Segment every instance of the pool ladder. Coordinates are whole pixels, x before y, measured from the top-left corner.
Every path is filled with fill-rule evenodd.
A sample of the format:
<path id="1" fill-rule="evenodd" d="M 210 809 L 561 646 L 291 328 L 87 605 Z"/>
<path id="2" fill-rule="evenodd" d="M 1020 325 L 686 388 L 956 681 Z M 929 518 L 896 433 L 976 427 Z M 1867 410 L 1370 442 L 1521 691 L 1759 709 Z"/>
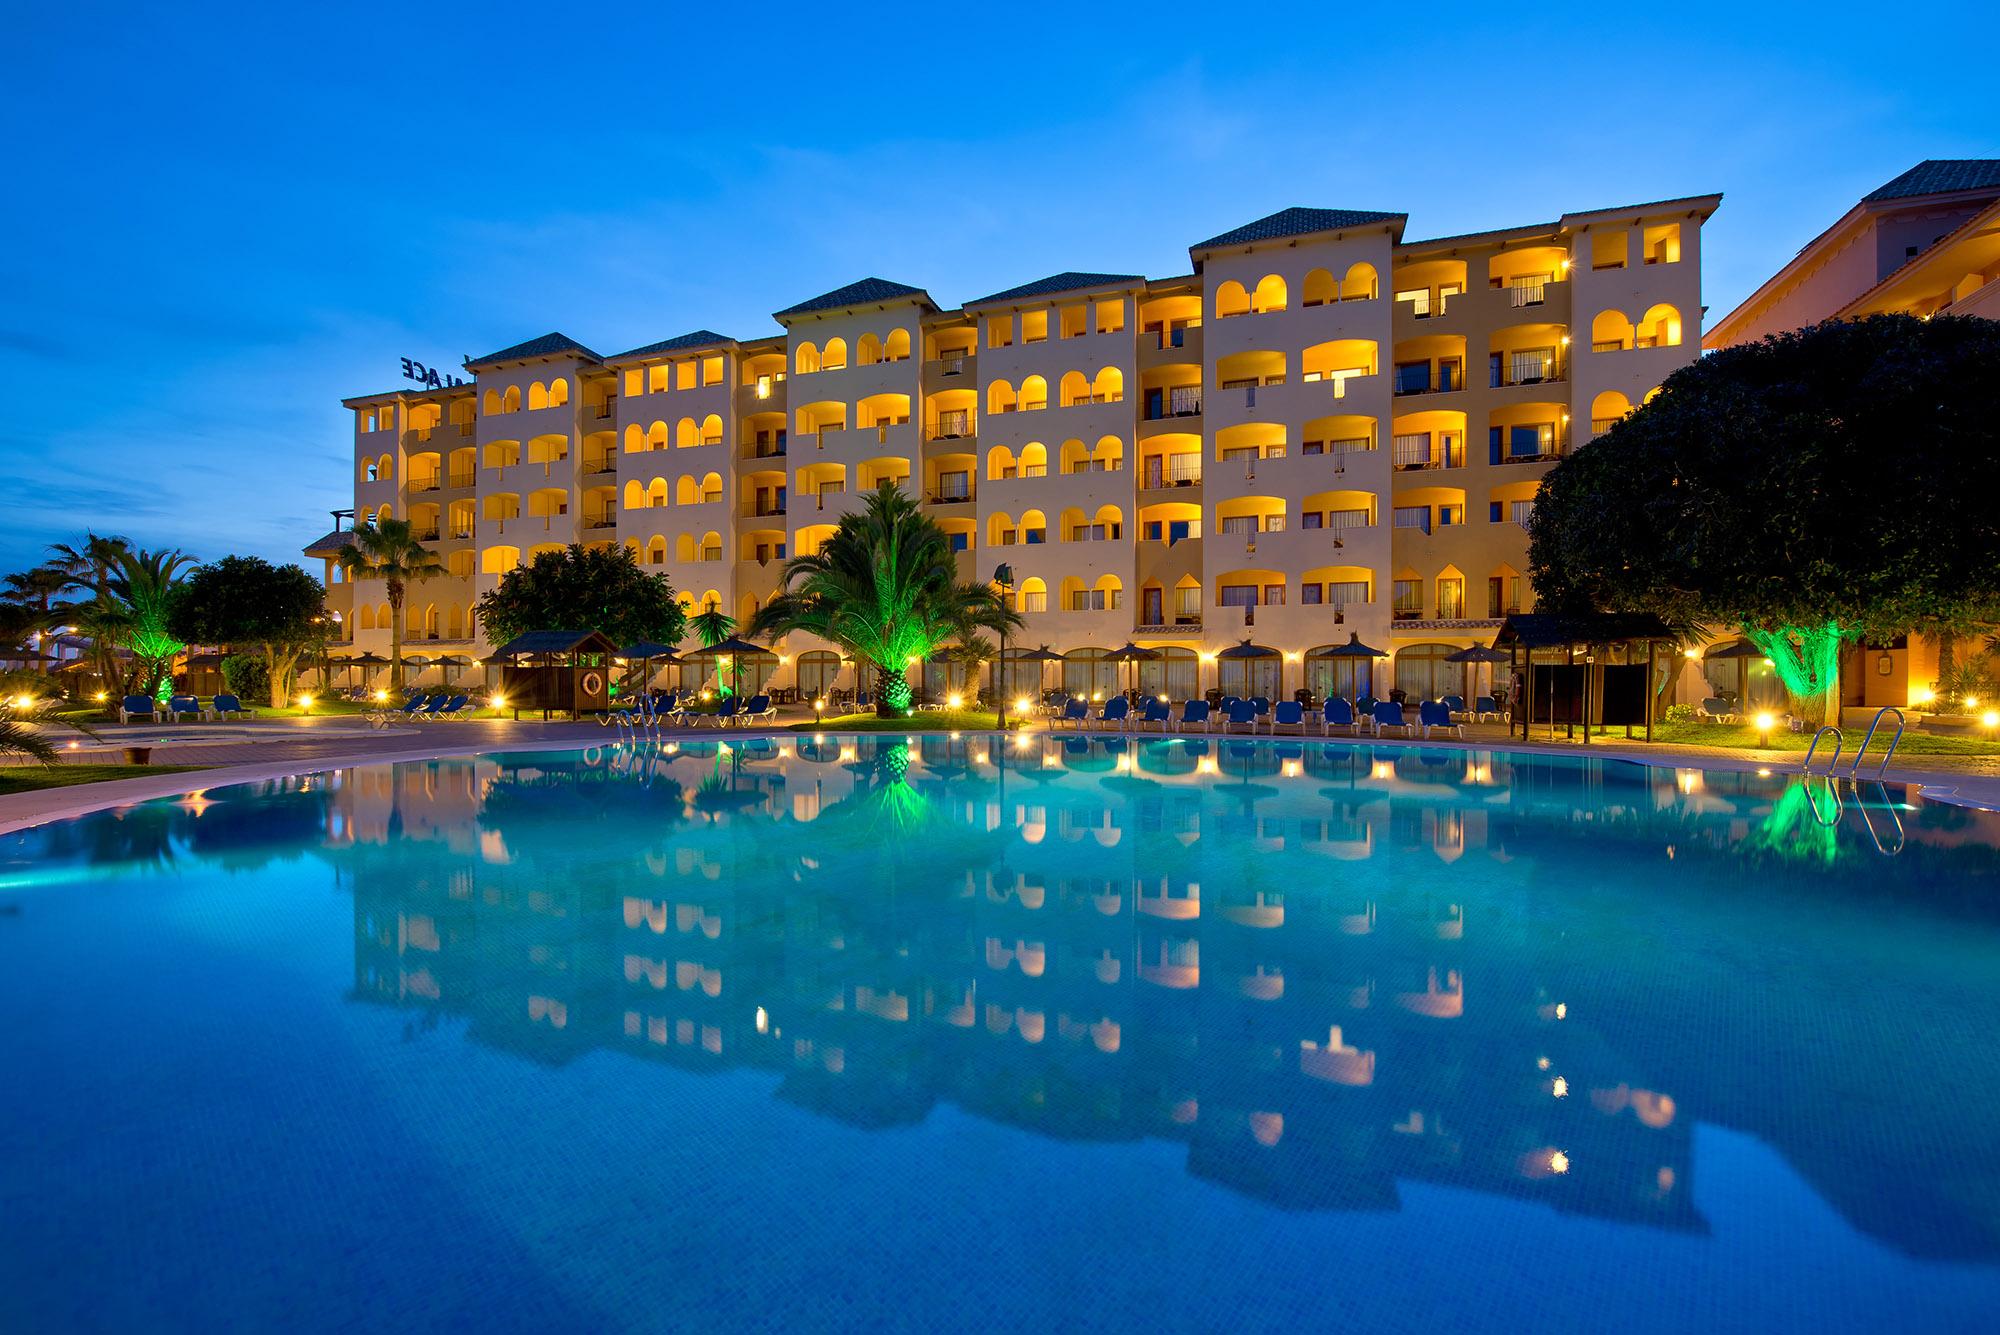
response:
<path id="1" fill-rule="evenodd" d="M 1851 780 L 1858 779 L 1860 768 L 1882 720 L 1885 715 L 1895 714 L 1895 727 L 1874 777 L 1877 781 L 1882 779 L 1904 733 L 1906 721 L 1902 711 L 1894 706 L 1885 706 L 1878 710 L 1871 722 L 1845 776 Z M 1836 772 L 1843 745 L 1841 730 L 1836 725 L 1824 725 L 1816 731 L 1802 765 L 1802 774 L 1812 774 L 1817 748 L 1829 733 L 1834 739 L 1834 752 L 1824 773 L 1831 778 Z"/>

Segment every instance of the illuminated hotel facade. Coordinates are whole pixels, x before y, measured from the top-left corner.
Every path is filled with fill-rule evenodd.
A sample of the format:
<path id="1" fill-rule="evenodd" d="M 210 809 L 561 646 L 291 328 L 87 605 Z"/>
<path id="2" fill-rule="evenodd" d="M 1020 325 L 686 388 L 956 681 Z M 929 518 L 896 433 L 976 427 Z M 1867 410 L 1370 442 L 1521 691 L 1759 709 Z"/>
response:
<path id="1" fill-rule="evenodd" d="M 1404 214 L 1291 208 L 1195 244 L 1187 276 L 1062 273 L 945 309 L 921 289 L 871 277 L 775 312 L 780 333 L 741 339 L 703 330 L 607 356 L 555 333 L 465 362 L 467 383 L 353 397 L 356 523 L 407 517 L 451 572 L 410 589 L 406 651 L 484 654 L 474 605 L 509 570 L 551 546 L 624 544 L 695 606 L 718 606 L 743 622 L 776 591 L 784 557 L 812 550 L 884 480 L 905 487 L 953 538 L 964 579 L 990 580 L 1004 563 L 1027 628 L 1012 639 L 1063 654 L 1062 685 L 1103 690 L 1117 679 L 1102 655 L 1130 640 L 1163 653 L 1141 680 L 1178 697 L 1218 683 L 1209 656 L 1246 641 L 1280 652 L 1242 668 L 1244 690 L 1444 689 L 1463 680 L 1442 655 L 1489 639 L 1505 614 L 1531 609 L 1524 522 L 1550 465 L 1622 415 L 1699 352 L 1701 227 L 1720 201 L 1712 194 L 1589 212 L 1484 233 L 1406 240 Z M 341 584 L 332 558 L 346 540 L 338 531 L 305 550 L 327 561 L 330 599 L 356 651 L 387 652 L 389 609 L 380 583 Z M 774 685 L 826 690 L 841 669 L 830 647 L 793 634 L 758 671 Z M 1378 660 L 1330 655 L 1353 637 L 1385 652 Z M 1010 691 L 1040 675 L 1040 664 L 1007 670 Z"/>

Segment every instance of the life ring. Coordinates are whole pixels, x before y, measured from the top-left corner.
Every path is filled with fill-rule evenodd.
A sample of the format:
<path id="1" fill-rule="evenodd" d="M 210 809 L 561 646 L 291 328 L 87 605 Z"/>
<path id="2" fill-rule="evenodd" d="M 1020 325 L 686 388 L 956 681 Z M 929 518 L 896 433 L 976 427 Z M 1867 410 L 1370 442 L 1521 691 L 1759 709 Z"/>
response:
<path id="1" fill-rule="evenodd" d="M 588 670 L 583 676 L 580 683 L 584 694 L 588 696 L 595 696 L 603 692 L 604 681 L 600 672 L 593 670 Z"/>

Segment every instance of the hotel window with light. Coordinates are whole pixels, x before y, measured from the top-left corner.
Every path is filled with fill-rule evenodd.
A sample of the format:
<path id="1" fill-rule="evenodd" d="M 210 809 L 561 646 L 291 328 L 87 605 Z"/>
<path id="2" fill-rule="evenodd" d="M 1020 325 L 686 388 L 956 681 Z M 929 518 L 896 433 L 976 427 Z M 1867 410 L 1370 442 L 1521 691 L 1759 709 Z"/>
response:
<path id="1" fill-rule="evenodd" d="M 1125 326 L 1125 302 L 1118 298 L 1099 299 L 1095 304 L 1095 332 L 1101 334 L 1122 332 Z"/>
<path id="2" fill-rule="evenodd" d="M 1431 532 L 1431 509 L 1427 506 L 1400 506 L 1393 509 L 1393 527 L 1397 529 L 1414 529 L 1427 534 Z"/>
<path id="3" fill-rule="evenodd" d="M 662 362 L 647 368 L 647 392 L 666 392 L 670 389 L 671 377 L 671 366 Z"/>
<path id="4" fill-rule="evenodd" d="M 1048 336 L 1049 315 L 1046 310 L 1022 312 L 1020 319 L 1021 327 L 1021 342 L 1025 345 L 1045 342 Z"/>
<path id="5" fill-rule="evenodd" d="M 1071 339 L 1084 336 L 1088 331 L 1088 307 L 1080 304 L 1059 308 L 1059 336 L 1063 339 Z"/>
<path id="6" fill-rule="evenodd" d="M 1462 578 L 1442 577 L 1437 581 L 1438 619 L 1455 620 L 1464 618 L 1464 582 Z"/>
<path id="7" fill-rule="evenodd" d="M 626 397 L 636 397 L 644 392 L 644 368 L 634 367 L 626 370 L 623 377 L 623 392 Z"/>
<path id="8" fill-rule="evenodd" d="M 1399 579 L 1394 582 L 1393 618 L 1397 620 L 1421 619 L 1422 615 L 1422 581 Z"/>

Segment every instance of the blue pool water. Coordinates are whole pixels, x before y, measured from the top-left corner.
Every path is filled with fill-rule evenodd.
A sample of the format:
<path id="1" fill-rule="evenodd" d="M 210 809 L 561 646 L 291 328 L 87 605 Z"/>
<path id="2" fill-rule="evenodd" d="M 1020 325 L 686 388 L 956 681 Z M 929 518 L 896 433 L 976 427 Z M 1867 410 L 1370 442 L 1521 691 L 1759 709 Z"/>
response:
<path id="1" fill-rule="evenodd" d="M 149 803 L 0 838 L 0 1330 L 1070 1329 L 1665 1330 L 1992 1330 L 2000 1278 L 2000 815 L 1789 781 L 1561 757 L 1308 743 L 931 738 L 689 744 L 387 764 Z"/>

